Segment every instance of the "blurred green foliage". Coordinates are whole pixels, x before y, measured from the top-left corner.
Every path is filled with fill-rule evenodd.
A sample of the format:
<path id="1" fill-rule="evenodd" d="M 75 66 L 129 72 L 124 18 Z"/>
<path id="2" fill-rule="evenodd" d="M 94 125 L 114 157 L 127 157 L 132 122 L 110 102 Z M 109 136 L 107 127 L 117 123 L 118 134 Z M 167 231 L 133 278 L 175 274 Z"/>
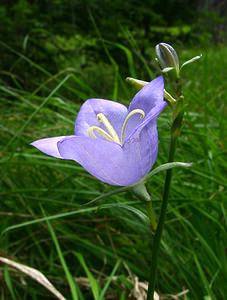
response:
<path id="1" fill-rule="evenodd" d="M 168 0 L 164 1 L 154 0 L 145 0 L 140 3 L 135 0 L 124 1 L 120 0 L 111 1 L 107 0 L 71 0 L 35 1 L 23 0 L 9 1 L 3 0 L 0 4 L 0 17 L 1 21 L 0 34 L 0 40 L 12 48 L 20 52 L 30 59 L 44 67 L 48 65 L 48 72 L 56 73 L 63 68 L 73 67 L 82 74 L 84 69 L 99 61 L 108 62 L 108 55 L 103 56 L 103 41 L 114 43 L 119 42 L 124 46 L 134 52 L 145 57 L 151 50 L 151 46 L 161 41 L 172 43 L 207 46 L 211 43 L 222 43 L 226 41 L 226 24 L 225 14 L 227 5 L 218 1 L 180 0 Z M 33 87 L 30 81 L 31 75 L 37 76 L 37 73 L 31 74 L 31 68 L 15 57 L 15 53 L 9 50 L 6 45 L 0 44 L 0 51 L 1 58 L 0 69 L 9 72 L 11 76 L 4 74 L 4 80 L 8 80 L 12 84 L 12 77 L 19 74 L 21 85 L 27 88 Z M 124 72 L 125 58 L 121 50 L 114 45 L 108 44 L 108 52 L 116 59 Z"/>

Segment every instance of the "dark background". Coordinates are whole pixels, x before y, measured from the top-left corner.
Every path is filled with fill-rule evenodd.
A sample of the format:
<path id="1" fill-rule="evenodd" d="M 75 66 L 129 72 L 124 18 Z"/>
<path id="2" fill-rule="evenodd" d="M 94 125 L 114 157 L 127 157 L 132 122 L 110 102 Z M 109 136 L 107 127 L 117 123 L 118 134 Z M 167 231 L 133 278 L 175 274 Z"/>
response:
<path id="1" fill-rule="evenodd" d="M 19 76 L 21 85 L 27 88 L 32 87 L 31 72 L 28 68 L 26 63 L 17 60 L 14 52 L 18 51 L 42 67 L 47 68 L 49 72 L 55 73 L 64 68 L 71 67 L 76 68 L 77 72 L 89 72 L 93 64 L 108 62 L 108 56 L 104 54 L 102 41 L 105 41 L 110 55 L 117 60 L 122 69 L 121 73 L 127 70 L 125 60 L 116 43 L 126 46 L 131 51 L 149 59 L 154 45 L 159 42 L 166 41 L 178 46 L 203 48 L 225 43 L 227 39 L 226 31 L 227 27 L 226 15 L 227 9 L 227 1 L 169 0 L 164 1 L 154 0 L 145 0 L 141 2 L 134 0 L 123 1 L 119 0 L 112 1 L 108 0 L 78 1 L 74 0 L 32 1 L 21 0 L 17 1 L 0 1 L 0 18 L 1 22 L 0 33 L 0 40 L 5 42 L 0 47 L 0 69 Z M 12 79 L 4 73 L 3 79 L 7 81 Z M 7 46 L 12 47 L 10 52 Z"/>

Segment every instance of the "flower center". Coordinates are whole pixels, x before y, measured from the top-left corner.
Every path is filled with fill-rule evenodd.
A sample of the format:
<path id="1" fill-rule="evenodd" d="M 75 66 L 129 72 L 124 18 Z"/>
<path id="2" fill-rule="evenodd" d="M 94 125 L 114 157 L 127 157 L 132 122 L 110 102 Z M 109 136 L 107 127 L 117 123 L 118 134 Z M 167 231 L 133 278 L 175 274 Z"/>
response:
<path id="1" fill-rule="evenodd" d="M 141 114 L 140 119 L 144 119 L 145 115 L 144 111 L 141 109 L 134 109 L 127 115 L 123 123 L 121 131 L 121 138 L 119 138 L 119 137 L 115 130 L 105 115 L 102 113 L 97 114 L 97 120 L 105 126 L 106 130 L 106 131 L 101 128 L 97 126 L 92 126 L 88 128 L 88 136 L 92 138 L 96 138 L 97 137 L 95 133 L 97 133 L 107 140 L 110 141 L 116 142 L 118 144 L 123 145 L 124 141 L 126 127 L 128 122 L 133 115 L 137 114 Z"/>

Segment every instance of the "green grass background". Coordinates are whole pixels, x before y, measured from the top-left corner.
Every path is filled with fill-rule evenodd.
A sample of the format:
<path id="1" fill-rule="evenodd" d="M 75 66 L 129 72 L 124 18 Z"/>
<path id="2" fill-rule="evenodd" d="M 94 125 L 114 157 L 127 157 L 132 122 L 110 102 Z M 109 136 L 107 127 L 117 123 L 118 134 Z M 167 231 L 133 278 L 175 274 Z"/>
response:
<path id="1" fill-rule="evenodd" d="M 151 254 L 149 246 L 150 238 L 144 204 L 139 202 L 130 192 L 112 193 L 116 188 L 103 184 L 88 174 L 83 168 L 71 161 L 62 161 L 44 155 L 29 145 L 34 140 L 45 137 L 72 134 L 76 115 L 81 104 L 89 97 L 112 99 L 128 104 L 135 91 L 125 83 L 119 64 L 108 54 L 108 45 L 104 46 L 103 54 L 109 58 L 109 62 L 85 69 L 83 73 L 68 68 L 57 74 L 53 74 L 13 49 L 6 50 L 15 52 L 18 64 L 26 64 L 32 71 L 42 75 L 44 79 L 41 83 L 34 76 L 30 79 L 35 87 L 32 91 L 23 90 L 19 77 L 9 74 L 14 83 L 13 88 L 1 80 L 0 91 L 0 130 L 1 134 L 0 149 L 1 246 L 1 254 L 38 269 L 43 272 L 68 299 L 130 299 L 134 275 L 141 281 L 146 281 L 148 277 Z M 177 161 L 193 162 L 192 169 L 175 169 L 173 177 L 167 217 L 161 247 L 157 280 L 157 291 L 168 299 L 175 299 L 171 296 L 188 289 L 188 293 L 178 299 L 202 300 L 225 300 L 227 294 L 226 229 L 226 172 L 227 168 L 226 155 L 226 134 L 227 130 L 226 109 L 227 47 L 201 50 L 178 50 L 182 61 L 202 52 L 203 56 L 201 60 L 186 67 L 183 72 L 185 100 L 187 104 L 182 134 L 179 140 L 176 156 Z M 3 267 L 1 270 L 0 299 L 54 299 L 45 289 L 16 272 Z M 139 70 L 134 62 L 135 54 L 120 45 L 114 45 L 121 50 L 128 63 L 128 76 L 135 76 L 144 80 L 150 80 L 159 74 L 143 57 L 135 57 L 143 64 Z M 159 117 L 159 155 L 155 166 L 165 163 L 167 159 L 171 112 L 168 107 Z M 153 196 L 153 205 L 157 215 L 159 211 L 165 173 L 159 173 L 149 181 L 148 187 Z M 90 282 L 90 290 L 84 282 Z M 154 60 L 154 52 L 150 56 Z"/>

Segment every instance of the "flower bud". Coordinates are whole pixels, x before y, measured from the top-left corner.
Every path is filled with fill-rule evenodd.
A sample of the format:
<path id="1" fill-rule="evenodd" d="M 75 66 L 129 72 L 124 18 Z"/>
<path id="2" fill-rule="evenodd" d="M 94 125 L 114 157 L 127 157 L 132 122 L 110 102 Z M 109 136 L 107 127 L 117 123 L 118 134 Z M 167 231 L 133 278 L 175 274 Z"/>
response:
<path id="1" fill-rule="evenodd" d="M 173 69 L 175 69 L 177 74 L 177 78 L 179 75 L 179 69 L 180 71 L 179 65 L 179 61 L 178 56 L 174 48 L 168 44 L 166 43 L 159 43 L 155 48 L 157 59 L 161 67 L 163 72 L 167 72 Z"/>
<path id="2" fill-rule="evenodd" d="M 149 83 L 149 82 L 137 79 L 131 77 L 127 77 L 126 79 L 126 83 L 127 82 L 132 86 L 136 88 L 138 90 L 142 88 Z"/>

